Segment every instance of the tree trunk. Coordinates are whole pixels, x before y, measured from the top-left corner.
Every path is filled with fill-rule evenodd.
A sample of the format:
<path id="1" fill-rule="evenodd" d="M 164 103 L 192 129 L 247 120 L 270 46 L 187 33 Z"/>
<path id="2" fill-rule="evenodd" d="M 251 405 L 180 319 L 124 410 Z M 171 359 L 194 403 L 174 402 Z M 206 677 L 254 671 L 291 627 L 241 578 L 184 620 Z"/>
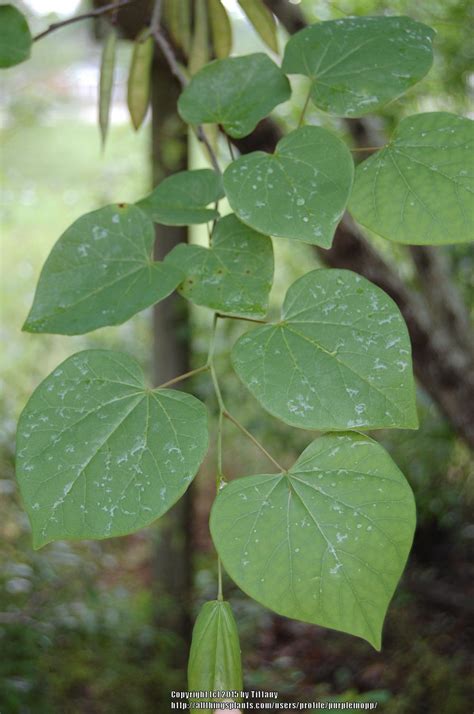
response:
<path id="1" fill-rule="evenodd" d="M 192 556 L 193 550 L 191 536 L 192 485 L 177 504 L 160 520 L 154 564 L 153 599 L 155 624 L 179 637 L 175 647 L 168 654 L 168 661 L 182 676 L 181 687 L 185 688 L 186 661 L 191 637 L 190 607 L 192 591 Z M 154 185 L 168 175 L 188 167 L 188 152 L 187 129 L 177 113 L 177 104 L 180 88 L 161 53 L 157 49 L 152 68 L 151 87 L 152 135 L 150 158 Z M 187 304 L 177 293 L 155 306 L 153 312 L 153 348 L 152 363 L 154 384 L 157 385 L 189 370 L 190 358 L 190 331 Z M 117 11 L 116 20 L 123 35 L 132 41 L 149 22 L 153 4 L 151 0 L 137 0 Z M 160 259 L 178 243 L 187 241 L 187 228 L 156 226 L 155 258 Z M 108 0 L 92 0 L 94 8 L 106 4 Z M 167 692 L 162 706 L 168 707 Z"/>
<path id="2" fill-rule="evenodd" d="M 192 553 L 191 530 L 192 486 L 180 500 L 160 521 L 155 561 L 154 596 L 156 624 L 171 631 L 180 638 L 170 659 L 172 665 L 184 673 L 191 633 L 190 606 L 192 586 Z M 171 173 L 187 168 L 188 159 L 186 127 L 177 115 L 176 104 L 179 93 L 179 88 L 167 65 L 157 51 L 152 71 L 152 161 L 154 185 Z M 157 385 L 189 370 L 190 354 L 190 338 L 189 315 L 186 302 L 175 293 L 155 306 L 153 312 L 153 378 Z M 159 260 L 178 243 L 187 242 L 187 228 L 169 227 L 158 225 L 156 229 L 155 258 Z"/>

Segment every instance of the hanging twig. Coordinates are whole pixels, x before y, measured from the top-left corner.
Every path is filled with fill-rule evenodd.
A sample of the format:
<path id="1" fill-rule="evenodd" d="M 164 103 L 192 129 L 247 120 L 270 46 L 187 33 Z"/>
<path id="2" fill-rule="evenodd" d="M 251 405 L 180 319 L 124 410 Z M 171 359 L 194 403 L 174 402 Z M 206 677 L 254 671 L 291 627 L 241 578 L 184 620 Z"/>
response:
<path id="1" fill-rule="evenodd" d="M 223 413 L 225 418 L 232 422 L 258 449 L 270 460 L 279 471 L 286 473 L 286 469 L 276 461 L 260 442 L 231 414 L 226 410 Z"/>
<path id="2" fill-rule="evenodd" d="M 154 28 L 151 28 L 151 33 L 162 52 L 168 64 L 171 71 L 178 80 L 183 88 L 187 85 L 188 81 L 177 60 L 172 47 L 158 26 Z"/>
<path id="3" fill-rule="evenodd" d="M 159 30 L 161 18 L 162 8 L 162 0 L 155 0 L 155 2 L 151 18 L 150 25 L 150 29 L 152 34 L 157 30 Z"/>
<path id="4" fill-rule="evenodd" d="M 222 174 L 216 155 L 202 126 L 198 125 L 196 128 L 196 135 L 198 139 L 206 148 L 211 162 L 214 169 L 218 174 Z"/>
<path id="5" fill-rule="evenodd" d="M 72 17 L 52 24 L 45 30 L 33 37 L 33 41 L 37 41 L 45 37 L 51 33 L 61 28 L 80 21 L 87 19 L 95 18 L 107 13 L 116 11 L 119 9 L 136 1 L 137 0 L 117 0 L 119 1 L 95 9 L 83 14 Z"/>
<path id="6" fill-rule="evenodd" d="M 162 389 L 194 376 L 202 372 L 206 371 L 210 369 L 210 365 L 207 364 L 197 368 L 189 371 L 163 383 L 158 386 L 157 389 Z"/>
<path id="7" fill-rule="evenodd" d="M 385 144 L 384 146 L 374 147 L 359 147 L 350 149 L 351 152 L 371 152 L 378 151 L 384 148 L 385 148 Z"/>
<path id="8" fill-rule="evenodd" d="M 217 318 L 224 319 L 229 319 L 238 320 L 256 323 L 261 324 L 267 324 L 267 320 L 234 315 L 229 315 L 218 313 L 216 313 Z"/>

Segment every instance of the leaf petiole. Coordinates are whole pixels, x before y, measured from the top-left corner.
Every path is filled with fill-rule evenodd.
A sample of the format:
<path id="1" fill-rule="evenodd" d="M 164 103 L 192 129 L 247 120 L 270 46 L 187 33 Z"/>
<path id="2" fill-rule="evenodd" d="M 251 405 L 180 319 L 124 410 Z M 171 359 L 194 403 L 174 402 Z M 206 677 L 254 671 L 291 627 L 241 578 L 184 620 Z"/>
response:
<path id="1" fill-rule="evenodd" d="M 229 319 L 246 321 L 256 323 L 263 324 L 267 324 L 267 322 L 268 321 L 259 319 L 246 317 L 242 316 L 232 315 L 225 315 L 220 313 L 216 313 L 216 317 L 220 319 Z"/>
<path id="2" fill-rule="evenodd" d="M 230 421 L 264 454 L 274 465 L 281 472 L 286 473 L 287 469 L 286 469 L 274 459 L 271 455 L 265 448 L 235 417 L 226 410 L 224 412 L 224 416 Z"/>
<path id="3" fill-rule="evenodd" d="M 159 385 L 156 389 L 162 389 L 184 380 L 192 377 L 198 374 L 210 369 L 210 364 L 206 364 L 198 368 L 191 370 L 168 381 Z"/>
<path id="4" fill-rule="evenodd" d="M 310 85 L 308 91 L 305 102 L 302 109 L 298 124 L 298 128 L 300 128 L 303 124 L 304 118 L 309 102 L 314 83 L 314 79 Z"/>

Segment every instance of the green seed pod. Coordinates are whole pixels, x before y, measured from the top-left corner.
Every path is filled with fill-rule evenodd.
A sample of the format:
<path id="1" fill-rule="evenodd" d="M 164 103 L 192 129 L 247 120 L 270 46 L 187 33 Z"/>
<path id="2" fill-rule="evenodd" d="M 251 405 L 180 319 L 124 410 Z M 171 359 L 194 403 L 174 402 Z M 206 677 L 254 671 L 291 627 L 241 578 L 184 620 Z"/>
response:
<path id="1" fill-rule="evenodd" d="M 188 66 L 191 76 L 199 70 L 209 61 L 209 45 L 207 7 L 204 0 L 196 0 L 195 5 L 194 30 L 191 46 Z"/>
<path id="2" fill-rule="evenodd" d="M 99 123 L 102 139 L 102 145 L 105 145 L 109 122 L 114 76 L 116 56 L 116 47 L 117 35 L 115 29 L 111 29 L 104 43 L 102 54 L 100 73 L 99 92 Z"/>
<path id="3" fill-rule="evenodd" d="M 278 44 L 276 28 L 276 24 L 272 13 L 264 4 L 261 0 L 238 0 L 239 4 L 256 31 L 272 51 L 278 54 Z"/>
<path id="4" fill-rule="evenodd" d="M 150 98 L 150 69 L 153 56 L 154 44 L 153 38 L 149 34 L 148 30 L 143 30 L 135 41 L 128 81 L 128 87 L 127 102 L 133 125 L 136 130 L 141 126 L 146 114 Z"/>
<path id="5" fill-rule="evenodd" d="M 243 685 L 239 638 L 236 624 L 229 602 L 216 600 L 207 602 L 202 606 L 194 626 L 188 666 L 188 691 L 204 691 L 241 692 Z M 192 701 L 221 701 L 212 699 L 204 700 L 190 700 L 191 706 L 190 711 L 194 714 L 202 711 L 192 706 Z M 238 695 L 228 699 L 232 701 L 239 701 Z"/>
<path id="6" fill-rule="evenodd" d="M 222 59 L 229 56 L 232 46 L 232 30 L 230 21 L 226 10 L 221 1 L 222 0 L 208 0 L 209 11 L 211 30 L 212 42 L 216 57 Z"/>
<path id="7" fill-rule="evenodd" d="M 166 26 L 174 44 L 183 51 L 185 55 L 189 54 L 191 35 L 191 6 L 189 0 L 165 0 L 164 5 L 164 11 Z"/>

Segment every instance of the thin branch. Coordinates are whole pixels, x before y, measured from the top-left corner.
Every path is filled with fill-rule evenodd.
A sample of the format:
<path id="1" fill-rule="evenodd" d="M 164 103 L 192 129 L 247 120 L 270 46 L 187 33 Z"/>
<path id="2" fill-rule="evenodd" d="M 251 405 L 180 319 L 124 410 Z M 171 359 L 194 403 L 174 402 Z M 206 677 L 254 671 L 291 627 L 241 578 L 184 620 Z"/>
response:
<path id="1" fill-rule="evenodd" d="M 216 313 L 216 317 L 220 319 L 229 319 L 245 321 L 261 324 L 267 324 L 267 322 L 268 321 L 259 319 L 233 315 L 225 315 L 220 313 Z"/>
<path id="2" fill-rule="evenodd" d="M 218 575 L 218 588 L 217 599 L 220 601 L 224 600 L 223 595 L 222 574 L 222 563 L 220 558 L 219 555 L 217 559 Z"/>
<path id="3" fill-rule="evenodd" d="M 298 124 L 298 129 L 302 126 L 304 119 L 305 114 L 311 97 L 311 93 L 313 88 L 313 82 L 311 82 L 306 98 L 305 102 L 302 109 Z"/>
<path id="4" fill-rule="evenodd" d="M 210 368 L 211 372 L 211 376 L 220 412 L 225 414 L 226 410 L 223 400 L 222 394 L 220 388 L 214 366 L 212 363 Z"/>
<path id="5" fill-rule="evenodd" d="M 206 364 L 196 369 L 189 371 L 178 376 L 158 386 L 157 389 L 165 388 L 179 382 L 203 372 L 210 369 L 210 365 Z"/>
<path id="6" fill-rule="evenodd" d="M 51 33 L 68 25 L 87 19 L 95 18 L 107 13 L 116 11 L 119 9 L 136 1 L 137 0 L 118 0 L 118 1 L 90 11 L 86 13 L 69 18 L 62 21 L 51 24 L 48 28 L 32 38 L 34 42 L 39 40 L 45 37 Z"/>
<path id="7" fill-rule="evenodd" d="M 162 0 L 155 0 L 155 2 L 151 18 L 150 24 L 150 28 L 152 35 L 154 32 L 159 30 L 162 11 Z"/>
<path id="8" fill-rule="evenodd" d="M 168 64 L 171 71 L 178 80 L 183 88 L 188 84 L 188 80 L 181 68 L 177 60 L 172 47 L 166 38 L 162 33 L 160 28 L 152 28 L 151 29 L 153 37 L 160 48 Z"/>
<path id="9" fill-rule="evenodd" d="M 198 125 L 196 128 L 196 135 L 199 141 L 204 144 L 206 148 L 211 162 L 214 169 L 219 175 L 222 173 L 215 153 L 202 126 Z"/>
<path id="10" fill-rule="evenodd" d="M 223 476 L 223 451 L 222 447 L 223 427 L 223 411 L 219 410 L 218 426 L 217 433 L 217 466 L 216 489 L 218 494 L 221 484 L 221 480 Z"/>
<path id="11" fill-rule="evenodd" d="M 384 146 L 380 146 L 378 147 L 359 147 L 350 149 L 351 152 L 361 152 L 378 151 L 386 147 Z"/>
<path id="12" fill-rule="evenodd" d="M 235 158 L 233 147 L 229 137 L 228 134 L 225 134 L 229 151 L 230 156 L 232 161 L 236 159 Z"/>
<path id="13" fill-rule="evenodd" d="M 215 348 L 215 343 L 217 328 L 217 313 L 214 313 L 211 331 L 211 337 L 209 345 L 207 364 L 210 366 L 213 361 Z"/>
<path id="14" fill-rule="evenodd" d="M 215 341 L 217 329 L 217 316 L 214 312 L 207 363 L 210 369 L 212 381 L 219 408 L 219 412 L 217 432 L 217 463 L 216 486 L 216 497 L 220 492 L 221 484 L 224 479 L 223 474 L 223 423 L 225 408 L 217 376 L 215 371 L 214 360 Z M 217 554 L 217 567 L 218 577 L 217 600 L 223 601 L 223 587 L 222 564 L 219 554 Z"/>
<path id="15" fill-rule="evenodd" d="M 279 471 L 286 473 L 287 470 L 274 459 L 271 455 L 263 446 L 242 424 L 231 414 L 225 409 L 223 413 L 225 417 L 233 423 L 242 433 L 246 435 L 249 440 L 276 466 Z"/>
<path id="16" fill-rule="evenodd" d="M 270 461 L 282 472 L 287 472 L 271 455 L 263 446 L 227 409 L 224 402 L 220 388 L 214 364 L 215 337 L 216 335 L 218 314 L 215 312 L 213 321 L 209 351 L 208 364 L 210 367 L 213 384 L 219 408 L 219 423 L 220 433 L 222 433 L 221 415 L 233 423 L 261 452 L 265 454 Z"/>

